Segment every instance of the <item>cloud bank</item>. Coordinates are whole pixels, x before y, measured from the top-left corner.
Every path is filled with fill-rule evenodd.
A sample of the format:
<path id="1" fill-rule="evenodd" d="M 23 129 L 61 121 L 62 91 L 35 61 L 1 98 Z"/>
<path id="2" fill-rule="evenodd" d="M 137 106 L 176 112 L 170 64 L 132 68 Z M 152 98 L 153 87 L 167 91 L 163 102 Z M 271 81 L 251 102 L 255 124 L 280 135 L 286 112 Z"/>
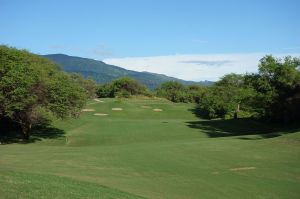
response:
<path id="1" fill-rule="evenodd" d="M 257 72 L 259 60 L 267 53 L 248 53 L 246 54 L 206 54 L 184 55 L 155 56 L 151 57 L 139 57 L 117 58 L 104 59 L 103 61 L 109 64 L 119 66 L 131 70 L 140 71 L 144 71 L 162 74 L 186 80 L 199 81 L 208 80 L 215 81 L 226 74 L 231 73 L 243 74 L 246 73 Z M 273 54 L 276 57 L 281 57 L 288 56 L 288 54 Z M 289 54 L 290 56 L 300 57 L 300 53 L 298 54 Z"/>

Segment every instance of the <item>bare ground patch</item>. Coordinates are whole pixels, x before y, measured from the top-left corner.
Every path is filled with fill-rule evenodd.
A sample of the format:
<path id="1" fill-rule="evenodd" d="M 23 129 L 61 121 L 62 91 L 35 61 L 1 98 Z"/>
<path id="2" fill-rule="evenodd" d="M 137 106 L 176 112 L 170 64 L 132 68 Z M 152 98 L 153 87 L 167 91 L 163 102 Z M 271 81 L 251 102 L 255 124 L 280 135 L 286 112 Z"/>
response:
<path id="1" fill-rule="evenodd" d="M 162 112 L 164 110 L 156 108 L 154 109 L 153 110 L 153 111 L 158 112 Z"/>
<path id="2" fill-rule="evenodd" d="M 152 107 L 148 106 L 144 106 L 146 105 L 142 106 L 141 107 L 141 108 L 150 109 Z"/>
<path id="3" fill-rule="evenodd" d="M 93 115 L 98 116 L 107 116 L 109 114 L 103 113 L 96 113 Z"/>
<path id="4" fill-rule="evenodd" d="M 98 102 L 104 103 L 102 102 L 105 102 L 99 99 L 95 98 L 94 100 Z"/>
<path id="5" fill-rule="evenodd" d="M 120 108 L 112 108 L 112 111 L 122 111 L 124 109 Z"/>
<path id="6" fill-rule="evenodd" d="M 253 170 L 257 168 L 255 167 L 238 167 L 236 168 L 231 168 L 228 170 L 233 171 L 238 171 L 249 170 Z"/>
<path id="7" fill-rule="evenodd" d="M 96 110 L 94 109 L 83 109 L 80 111 L 85 112 L 92 112 Z"/>

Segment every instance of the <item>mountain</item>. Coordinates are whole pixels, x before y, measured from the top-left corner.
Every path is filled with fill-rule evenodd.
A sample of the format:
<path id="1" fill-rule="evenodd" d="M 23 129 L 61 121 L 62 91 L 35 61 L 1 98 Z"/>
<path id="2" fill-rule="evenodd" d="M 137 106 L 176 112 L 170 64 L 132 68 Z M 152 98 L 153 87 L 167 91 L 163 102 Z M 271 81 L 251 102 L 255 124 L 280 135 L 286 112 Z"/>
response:
<path id="1" fill-rule="evenodd" d="M 98 83 L 106 83 L 118 78 L 126 76 L 133 78 L 137 80 L 151 89 L 155 89 L 157 87 L 162 83 L 168 81 L 177 81 L 186 85 L 197 84 L 206 85 L 210 85 L 214 82 L 206 81 L 200 82 L 186 81 L 179 79 L 160 74 L 153 73 L 147 72 L 138 72 L 130 70 L 125 69 L 117 66 L 107 64 L 101 61 L 96 60 L 92 59 L 78 57 L 61 54 L 50 54 L 43 56 L 49 59 L 61 66 L 64 71 L 69 72 L 74 72 L 82 74 L 85 77 L 91 77 Z"/>

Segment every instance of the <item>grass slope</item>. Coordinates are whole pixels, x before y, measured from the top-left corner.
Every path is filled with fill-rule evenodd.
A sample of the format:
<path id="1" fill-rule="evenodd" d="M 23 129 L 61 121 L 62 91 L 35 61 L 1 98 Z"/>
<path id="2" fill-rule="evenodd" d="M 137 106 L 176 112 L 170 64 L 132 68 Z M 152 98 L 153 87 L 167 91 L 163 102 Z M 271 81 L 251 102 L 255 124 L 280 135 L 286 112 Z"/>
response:
<path id="1" fill-rule="evenodd" d="M 283 130 L 246 120 L 227 121 L 215 120 L 211 121 L 201 120 L 192 114 L 193 104 L 175 104 L 162 100 L 133 99 L 125 100 L 105 99 L 104 103 L 91 101 L 87 108 L 96 110 L 92 112 L 84 112 L 80 118 L 61 122 L 55 122 L 53 128 L 63 129 L 64 133 L 59 132 L 50 139 L 43 135 L 34 135 L 42 140 L 27 144 L 14 144 L 0 145 L 0 194 L 1 198 L 139 198 L 139 196 L 147 198 L 245 198 L 286 198 L 290 199 L 299 198 L 300 192 L 300 132 L 296 130 Z M 108 116 L 95 116 L 94 113 L 106 113 Z M 122 111 L 112 111 L 112 108 L 122 108 Z M 152 111 L 155 108 L 164 110 L 160 112 Z"/>

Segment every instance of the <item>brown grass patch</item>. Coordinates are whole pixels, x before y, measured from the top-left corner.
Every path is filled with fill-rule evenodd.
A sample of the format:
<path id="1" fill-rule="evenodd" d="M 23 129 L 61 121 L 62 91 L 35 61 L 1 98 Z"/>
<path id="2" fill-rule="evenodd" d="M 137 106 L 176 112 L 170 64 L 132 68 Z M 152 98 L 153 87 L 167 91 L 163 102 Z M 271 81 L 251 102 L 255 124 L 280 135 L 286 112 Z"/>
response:
<path id="1" fill-rule="evenodd" d="M 107 116 L 109 114 L 103 113 L 96 113 L 93 115 L 98 116 Z"/>
<path id="2" fill-rule="evenodd" d="M 122 111 L 124 109 L 120 108 L 112 108 L 112 111 Z"/>
<path id="3" fill-rule="evenodd" d="M 92 112 L 96 110 L 94 109 L 83 109 L 80 111 L 85 112 Z"/>
<path id="4" fill-rule="evenodd" d="M 233 171 L 238 171 L 249 170 L 253 170 L 257 168 L 255 167 L 239 167 L 237 168 L 231 168 L 228 170 Z"/>
<path id="5" fill-rule="evenodd" d="M 148 109 L 152 107 L 148 106 L 141 106 L 141 108 L 143 108 Z"/>
<path id="6" fill-rule="evenodd" d="M 155 108 L 157 109 L 153 109 L 153 111 L 158 112 L 164 111 L 161 109 Z"/>
<path id="7" fill-rule="evenodd" d="M 98 102 L 104 103 L 102 102 L 105 102 L 99 99 L 95 98 L 94 100 Z"/>

